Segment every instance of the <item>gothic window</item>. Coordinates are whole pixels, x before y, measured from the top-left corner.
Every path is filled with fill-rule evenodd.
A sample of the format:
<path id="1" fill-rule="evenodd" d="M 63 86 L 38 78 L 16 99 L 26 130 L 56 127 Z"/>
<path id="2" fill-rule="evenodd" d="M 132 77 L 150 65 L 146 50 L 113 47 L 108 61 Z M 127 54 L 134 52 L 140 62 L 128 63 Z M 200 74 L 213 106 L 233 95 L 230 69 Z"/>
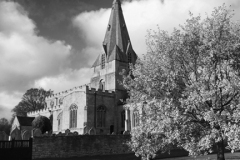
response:
<path id="1" fill-rule="evenodd" d="M 99 85 L 99 89 L 104 91 L 105 89 L 105 82 L 102 80 L 100 80 Z"/>
<path id="2" fill-rule="evenodd" d="M 72 104 L 69 109 L 70 115 L 70 120 L 69 127 L 72 128 L 76 128 L 77 126 L 77 111 L 78 107 L 74 104 Z"/>
<path id="3" fill-rule="evenodd" d="M 58 126 L 58 130 L 61 130 L 62 124 L 62 113 L 63 112 L 59 113 L 58 117 L 57 115 Z"/>
<path id="4" fill-rule="evenodd" d="M 132 116 L 133 122 L 133 127 L 136 127 L 139 123 L 139 116 L 137 112 L 138 111 L 134 111 Z"/>
<path id="5" fill-rule="evenodd" d="M 124 127 L 125 127 L 125 111 L 124 109 L 121 113 L 121 126 Z"/>
<path id="6" fill-rule="evenodd" d="M 105 67 L 105 54 L 102 54 L 101 59 L 101 68 L 104 69 Z"/>
<path id="7" fill-rule="evenodd" d="M 104 106 L 99 106 L 97 109 L 97 127 L 105 127 L 105 120 L 106 114 L 106 110 Z"/>
<path id="8" fill-rule="evenodd" d="M 110 31 L 111 27 L 111 25 L 108 25 L 108 31 Z"/>

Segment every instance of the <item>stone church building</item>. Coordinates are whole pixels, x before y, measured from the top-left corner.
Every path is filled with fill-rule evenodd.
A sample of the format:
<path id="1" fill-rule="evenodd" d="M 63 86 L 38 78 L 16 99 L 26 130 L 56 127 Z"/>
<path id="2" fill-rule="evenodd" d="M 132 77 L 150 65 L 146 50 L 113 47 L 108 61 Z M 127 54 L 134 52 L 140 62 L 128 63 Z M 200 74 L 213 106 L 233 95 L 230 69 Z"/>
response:
<path id="1" fill-rule="evenodd" d="M 100 53 L 93 64 L 91 68 L 93 74 L 91 78 L 90 83 L 82 86 L 80 86 L 58 93 L 46 98 L 47 107 L 42 110 L 28 113 L 28 117 L 35 117 L 41 115 L 48 117 L 52 116 L 53 120 L 53 133 L 64 132 L 67 128 L 72 132 L 77 132 L 80 134 L 84 134 L 88 133 L 93 134 L 112 134 L 113 132 L 116 134 L 121 134 L 125 131 L 130 131 L 131 127 L 129 126 L 134 126 L 134 116 L 127 110 L 125 110 L 123 105 L 122 100 L 126 100 L 128 96 L 126 91 L 118 81 L 122 81 L 122 77 L 119 73 L 124 69 L 129 70 L 129 63 L 135 63 L 137 56 L 133 49 L 128 32 L 122 11 L 120 0 L 114 0 L 109 21 L 107 25 L 105 36 L 103 42 L 103 53 Z"/>

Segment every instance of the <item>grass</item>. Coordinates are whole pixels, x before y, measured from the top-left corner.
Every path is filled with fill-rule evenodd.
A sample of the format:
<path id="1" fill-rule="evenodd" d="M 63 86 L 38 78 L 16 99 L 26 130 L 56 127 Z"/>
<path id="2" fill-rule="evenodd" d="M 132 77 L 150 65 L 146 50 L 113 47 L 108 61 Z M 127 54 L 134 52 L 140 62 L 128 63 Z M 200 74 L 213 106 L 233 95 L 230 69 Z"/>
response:
<path id="1" fill-rule="evenodd" d="M 120 155 L 111 155 L 93 156 L 76 157 L 66 158 L 53 158 L 35 159 L 38 160 L 141 160 L 141 158 L 137 157 L 133 154 L 124 154 Z M 217 160 L 217 155 L 215 154 L 210 154 L 212 155 L 200 156 L 195 158 L 191 157 L 184 157 L 166 158 L 159 158 L 159 157 L 153 160 Z M 240 160 L 240 152 L 235 152 L 237 153 L 225 153 L 225 160 Z"/>
<path id="2" fill-rule="evenodd" d="M 181 157 L 171 158 L 157 159 L 158 160 L 217 160 L 217 155 L 215 154 L 211 154 L 213 155 L 200 156 L 195 158 L 191 157 Z M 225 160 L 240 160 L 240 152 L 235 152 L 237 153 L 225 153 Z"/>

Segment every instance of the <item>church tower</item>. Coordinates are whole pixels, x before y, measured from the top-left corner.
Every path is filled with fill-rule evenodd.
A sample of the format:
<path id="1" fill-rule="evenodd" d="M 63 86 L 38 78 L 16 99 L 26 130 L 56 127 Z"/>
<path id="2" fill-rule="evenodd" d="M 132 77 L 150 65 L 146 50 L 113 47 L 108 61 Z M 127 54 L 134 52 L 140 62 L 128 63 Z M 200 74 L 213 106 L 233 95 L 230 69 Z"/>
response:
<path id="1" fill-rule="evenodd" d="M 97 58 L 92 67 L 94 73 L 91 79 L 90 86 L 93 88 L 104 90 L 111 90 L 119 93 L 123 95 L 121 97 L 120 95 L 115 98 L 125 98 L 124 93 L 126 93 L 123 87 L 118 81 L 122 81 L 122 77 L 119 73 L 124 69 L 129 71 L 129 64 L 131 63 L 135 64 L 137 56 L 132 47 L 126 24 L 124 18 L 121 6 L 120 0 L 114 0 L 112 6 L 110 18 L 107 27 L 103 43 L 103 52 L 99 54 Z"/>

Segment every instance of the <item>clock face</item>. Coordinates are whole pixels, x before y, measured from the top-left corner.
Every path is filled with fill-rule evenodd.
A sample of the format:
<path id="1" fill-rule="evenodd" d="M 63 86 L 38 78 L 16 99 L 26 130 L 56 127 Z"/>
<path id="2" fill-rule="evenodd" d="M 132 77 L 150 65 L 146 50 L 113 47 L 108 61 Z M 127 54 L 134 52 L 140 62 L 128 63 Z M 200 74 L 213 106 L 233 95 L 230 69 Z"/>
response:
<path id="1" fill-rule="evenodd" d="M 60 105 L 63 104 L 63 98 L 61 98 L 60 97 L 59 102 Z"/>
<path id="2" fill-rule="evenodd" d="M 55 106 L 54 105 L 54 101 L 51 101 L 50 104 L 51 107 Z"/>

